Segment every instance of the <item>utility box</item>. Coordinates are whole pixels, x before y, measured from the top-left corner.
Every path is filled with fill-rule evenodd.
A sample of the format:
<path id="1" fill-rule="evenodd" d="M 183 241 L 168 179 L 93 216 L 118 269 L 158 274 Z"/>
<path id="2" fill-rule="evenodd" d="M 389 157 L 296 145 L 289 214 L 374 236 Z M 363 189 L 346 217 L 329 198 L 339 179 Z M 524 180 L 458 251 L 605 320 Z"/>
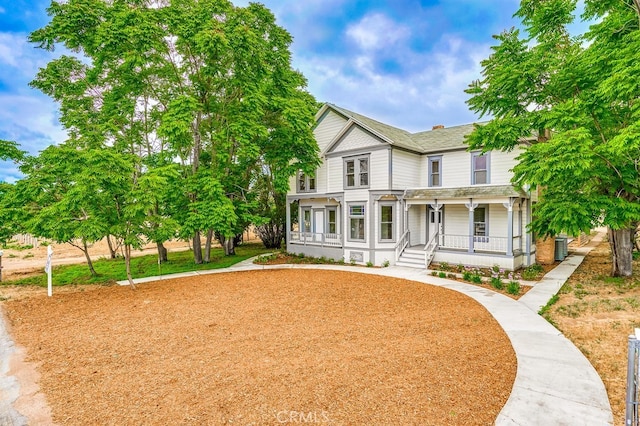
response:
<path id="1" fill-rule="evenodd" d="M 568 237 L 555 237 L 555 261 L 563 261 L 567 257 L 568 253 Z"/>

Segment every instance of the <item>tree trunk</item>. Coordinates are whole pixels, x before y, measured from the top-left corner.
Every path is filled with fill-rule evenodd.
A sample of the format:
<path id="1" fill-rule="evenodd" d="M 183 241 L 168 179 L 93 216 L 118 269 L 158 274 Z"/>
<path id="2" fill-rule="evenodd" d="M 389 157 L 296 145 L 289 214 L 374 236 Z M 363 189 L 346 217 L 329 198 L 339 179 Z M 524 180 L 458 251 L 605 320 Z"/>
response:
<path id="1" fill-rule="evenodd" d="M 193 248 L 194 260 L 195 264 L 202 264 L 203 262 L 202 251 L 201 238 L 200 231 L 196 231 L 194 234 L 193 241 Z"/>
<path id="2" fill-rule="evenodd" d="M 117 255 L 117 247 L 114 247 L 114 243 L 112 243 L 111 238 L 108 234 L 106 237 L 111 259 L 116 259 Z"/>
<path id="3" fill-rule="evenodd" d="M 95 277 L 98 275 L 93 266 L 92 261 L 88 252 L 88 248 L 87 243 L 85 239 L 82 239 L 83 247 L 83 251 L 87 260 L 87 262 L 90 272 L 93 277 Z"/>
<path id="4" fill-rule="evenodd" d="M 164 262 L 168 261 L 168 252 L 166 248 L 163 244 L 162 242 L 157 242 L 158 258 L 160 263 L 164 263 Z"/>
<path id="5" fill-rule="evenodd" d="M 223 246 L 224 250 L 226 256 L 235 255 L 235 250 L 234 237 L 225 237 Z"/>
<path id="6" fill-rule="evenodd" d="M 132 289 L 136 288 L 132 278 L 131 269 L 131 245 L 127 244 L 125 244 L 124 249 L 125 255 L 126 275 L 130 285 Z"/>
<path id="7" fill-rule="evenodd" d="M 609 241 L 612 254 L 612 271 L 611 275 L 614 277 L 627 277 L 632 275 L 632 269 L 633 245 L 631 242 L 631 235 L 633 230 L 628 228 L 624 229 L 614 230 L 609 228 L 608 231 Z"/>
<path id="8" fill-rule="evenodd" d="M 210 262 L 210 257 L 212 244 L 212 240 L 214 237 L 214 231 L 211 229 L 207 231 L 207 238 L 205 246 L 204 260 L 205 264 Z"/>

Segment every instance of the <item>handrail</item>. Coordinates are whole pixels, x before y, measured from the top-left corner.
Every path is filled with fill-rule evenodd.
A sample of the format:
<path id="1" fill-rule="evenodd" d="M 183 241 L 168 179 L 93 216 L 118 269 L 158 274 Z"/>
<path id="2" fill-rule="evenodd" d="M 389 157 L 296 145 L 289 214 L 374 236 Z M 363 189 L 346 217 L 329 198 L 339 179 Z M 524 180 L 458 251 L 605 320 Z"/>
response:
<path id="1" fill-rule="evenodd" d="M 397 262 L 401 254 L 407 246 L 409 243 L 409 239 L 410 231 L 407 229 L 403 234 L 398 241 L 395 246 L 395 259 Z"/>
<path id="2" fill-rule="evenodd" d="M 423 249 L 424 250 L 424 254 L 425 268 L 428 268 L 430 259 L 429 258 L 437 246 L 438 238 L 439 234 L 437 231 L 430 239 Z"/>

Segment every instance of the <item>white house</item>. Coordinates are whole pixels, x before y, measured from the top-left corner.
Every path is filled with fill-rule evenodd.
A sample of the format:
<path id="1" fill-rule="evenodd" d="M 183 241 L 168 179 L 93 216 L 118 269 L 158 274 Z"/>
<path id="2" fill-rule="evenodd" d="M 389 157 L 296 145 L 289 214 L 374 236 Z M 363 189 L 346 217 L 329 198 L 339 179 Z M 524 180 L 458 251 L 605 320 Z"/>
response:
<path id="1" fill-rule="evenodd" d="M 314 132 L 321 154 L 322 163 L 312 177 L 300 173 L 292 179 L 287 197 L 287 250 L 294 253 L 380 265 L 387 263 L 425 268 L 433 261 L 484 267 L 498 265 L 502 268 L 514 270 L 535 262 L 535 248 L 532 236 L 525 231 L 531 217 L 531 204 L 536 201 L 535 195 L 512 185 L 510 181 L 518 152 L 469 152 L 463 137 L 474 129 L 472 124 L 446 128 L 436 125 L 432 130 L 413 134 L 330 104 L 325 104 L 317 114 Z"/>

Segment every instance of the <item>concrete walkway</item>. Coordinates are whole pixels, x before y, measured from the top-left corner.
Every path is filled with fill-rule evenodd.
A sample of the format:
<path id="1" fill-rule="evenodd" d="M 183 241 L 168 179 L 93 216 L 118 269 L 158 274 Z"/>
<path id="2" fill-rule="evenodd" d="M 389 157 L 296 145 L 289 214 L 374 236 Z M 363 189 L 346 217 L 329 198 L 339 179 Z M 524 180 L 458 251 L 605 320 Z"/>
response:
<path id="1" fill-rule="evenodd" d="M 601 234 L 585 248 L 580 249 L 549 273 L 524 296 L 518 301 L 486 289 L 456 281 L 431 276 L 424 270 L 400 267 L 376 268 L 355 268 L 351 266 L 329 265 L 254 265 L 251 258 L 226 269 L 193 272 L 133 280 L 135 284 L 182 277 L 254 270 L 291 269 L 320 269 L 379 275 L 405 279 L 448 288 L 462 293 L 481 303 L 496 319 L 509 337 L 517 357 L 517 371 L 511 395 L 496 420 L 496 425 L 609 425 L 613 423 L 613 417 L 604 385 L 594 368 L 575 346 L 537 313 L 559 289 L 582 261 L 586 253 L 602 239 Z M 128 281 L 120 281 L 120 285 L 128 285 Z"/>

